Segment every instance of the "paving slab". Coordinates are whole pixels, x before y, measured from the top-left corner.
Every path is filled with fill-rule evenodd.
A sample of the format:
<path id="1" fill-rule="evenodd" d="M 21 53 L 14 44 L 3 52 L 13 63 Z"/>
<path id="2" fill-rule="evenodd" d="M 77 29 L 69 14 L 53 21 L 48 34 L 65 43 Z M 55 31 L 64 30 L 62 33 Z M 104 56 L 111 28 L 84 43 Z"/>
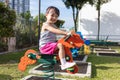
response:
<path id="1" fill-rule="evenodd" d="M 94 48 L 94 52 L 96 50 L 111 50 L 111 48 L 105 49 L 107 48 Z"/>
<path id="2" fill-rule="evenodd" d="M 97 53 L 97 56 L 111 56 L 116 57 L 120 57 L 120 53 Z"/>
<path id="3" fill-rule="evenodd" d="M 102 49 L 100 50 L 96 50 L 94 51 L 99 51 L 110 52 L 116 52 L 116 50 L 106 50 L 108 49 L 104 50 L 106 49 Z"/>
<path id="4" fill-rule="evenodd" d="M 78 56 L 73 58 L 74 61 L 77 62 L 86 62 L 88 57 L 88 55 L 78 55 Z"/>
<path id="5" fill-rule="evenodd" d="M 106 47 L 94 47 L 94 49 L 110 49 L 112 48 Z"/>
<path id="6" fill-rule="evenodd" d="M 112 54 L 117 53 L 119 52 L 116 51 L 95 51 L 95 53 L 114 53 Z"/>
<path id="7" fill-rule="evenodd" d="M 20 80 L 53 80 L 52 78 L 45 78 L 41 76 L 35 75 L 29 75 L 25 77 Z M 54 80 L 74 80 L 76 79 L 72 79 L 62 78 L 55 78 Z"/>
<path id="8" fill-rule="evenodd" d="M 79 69 L 78 73 L 74 74 L 67 73 L 65 70 L 61 70 L 60 65 L 61 64 L 56 64 L 54 69 L 55 71 L 55 75 L 69 76 L 73 76 L 76 77 L 74 76 L 81 77 L 89 77 L 90 79 L 91 75 L 91 62 L 76 62 L 79 68 Z M 42 64 L 39 64 L 39 65 L 35 67 L 28 72 L 31 74 L 37 74 L 35 75 L 46 74 L 42 71 L 43 69 L 42 68 Z"/>
<path id="9" fill-rule="evenodd" d="M 110 48 L 108 49 L 101 48 L 103 49 L 97 48 L 93 50 L 95 51 L 94 52 L 98 55 L 96 56 L 113 56 L 120 57 L 120 53 L 117 53 L 119 52 Z"/>

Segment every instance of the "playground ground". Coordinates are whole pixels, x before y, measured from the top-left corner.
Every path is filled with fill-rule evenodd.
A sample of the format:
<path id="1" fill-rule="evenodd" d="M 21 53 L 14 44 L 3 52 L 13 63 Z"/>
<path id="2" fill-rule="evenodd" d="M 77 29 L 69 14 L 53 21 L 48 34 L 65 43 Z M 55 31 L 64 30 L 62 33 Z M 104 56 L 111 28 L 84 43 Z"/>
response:
<path id="1" fill-rule="evenodd" d="M 92 53 L 94 54 L 90 54 L 88 57 L 88 58 L 87 62 L 91 62 L 92 64 L 92 77 L 90 78 L 86 78 L 88 77 L 84 78 L 72 77 L 68 76 L 70 77 L 62 76 L 56 76 L 62 78 L 66 78 L 76 80 L 119 80 L 120 78 L 120 57 L 116 57 L 102 56 L 96 56 L 96 54 Z M 21 56 L 23 56 L 23 55 L 25 51 L 21 51 L 23 52 L 18 52 L 5 54 L 1 54 L 0 57 L 0 80 L 19 80 L 24 77 L 28 75 L 28 73 L 29 69 L 30 69 L 38 64 L 33 65 L 28 67 L 26 71 L 24 72 L 19 71 L 17 67 Z M 120 51 L 119 46 L 117 47 L 111 47 L 114 49 L 118 50 L 120 54 Z"/>

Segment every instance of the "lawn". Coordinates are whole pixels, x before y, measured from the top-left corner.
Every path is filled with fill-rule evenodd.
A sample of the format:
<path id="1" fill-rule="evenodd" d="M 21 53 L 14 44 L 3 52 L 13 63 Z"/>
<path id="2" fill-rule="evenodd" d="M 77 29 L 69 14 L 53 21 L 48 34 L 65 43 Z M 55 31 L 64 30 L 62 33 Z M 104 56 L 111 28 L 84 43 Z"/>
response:
<path id="1" fill-rule="evenodd" d="M 25 76 L 28 75 L 28 70 L 32 67 L 35 65 L 32 66 L 28 66 L 28 69 L 24 72 L 19 71 L 17 66 L 18 66 L 19 61 L 21 57 L 21 55 L 22 57 L 25 51 L 21 51 L 23 52 L 18 52 L 5 54 L 1 54 L 0 57 L 1 57 L 0 60 L 0 80 L 19 80 Z"/>
<path id="2" fill-rule="evenodd" d="M 112 49 L 117 50 L 120 54 L 120 46 L 110 46 Z"/>
<path id="3" fill-rule="evenodd" d="M 119 80 L 120 78 L 120 57 L 111 57 L 97 56 L 94 54 L 90 54 L 88 58 L 87 62 L 91 62 L 92 64 L 92 78 L 83 78 L 79 79 L 78 77 L 67 77 L 63 76 L 66 78 L 68 78 L 76 80 Z M 28 73 L 29 69 L 35 66 L 36 65 L 30 66 L 29 66 L 25 72 L 22 72 L 18 70 L 17 66 L 19 62 L 21 55 L 22 57 L 25 51 L 22 52 L 18 52 L 5 54 L 0 55 L 1 59 L 0 57 L 0 80 L 19 80 L 24 77 L 28 75 Z M 62 76 L 57 76 L 62 78 L 64 77 Z"/>

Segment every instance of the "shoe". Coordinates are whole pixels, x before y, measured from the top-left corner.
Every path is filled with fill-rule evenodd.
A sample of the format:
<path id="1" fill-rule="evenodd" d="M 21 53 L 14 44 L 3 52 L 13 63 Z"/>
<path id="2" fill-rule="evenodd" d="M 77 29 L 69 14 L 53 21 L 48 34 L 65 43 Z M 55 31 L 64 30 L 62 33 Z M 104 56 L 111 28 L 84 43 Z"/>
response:
<path id="1" fill-rule="evenodd" d="M 63 65 L 61 65 L 61 69 L 64 70 L 68 68 L 72 67 L 77 64 L 74 62 L 67 62 Z"/>

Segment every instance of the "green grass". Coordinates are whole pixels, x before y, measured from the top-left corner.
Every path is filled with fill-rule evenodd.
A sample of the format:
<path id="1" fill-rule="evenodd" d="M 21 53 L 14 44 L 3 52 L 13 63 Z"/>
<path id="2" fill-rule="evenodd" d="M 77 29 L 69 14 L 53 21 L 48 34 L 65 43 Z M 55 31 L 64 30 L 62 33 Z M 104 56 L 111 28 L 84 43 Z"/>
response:
<path id="1" fill-rule="evenodd" d="M 120 79 L 120 75 L 119 77 L 120 74 L 119 71 L 120 73 L 120 57 L 114 57 L 100 56 L 97 57 L 96 55 L 90 55 L 88 59 L 89 62 L 92 62 L 92 80 L 119 80 Z"/>
<path id="2" fill-rule="evenodd" d="M 119 80 L 120 78 L 120 57 L 111 57 L 101 56 L 97 56 L 94 54 L 90 54 L 88 58 L 87 62 L 91 62 L 92 64 L 92 78 L 83 78 L 79 79 L 78 77 L 71 77 L 59 76 L 57 77 L 66 78 L 78 80 Z M 22 57 L 25 51 L 21 52 L 12 53 L 4 54 L 0 55 L 0 80 L 19 80 L 24 77 L 30 74 L 28 74 L 29 69 L 35 66 L 36 65 L 30 66 L 29 66 L 25 72 L 23 72 L 19 71 L 17 67 L 20 59 L 20 57 Z"/>
<path id="3" fill-rule="evenodd" d="M 18 64 L 20 59 L 24 54 L 25 51 L 22 52 L 11 53 L 5 54 L 1 54 L 0 57 L 0 80 L 19 80 L 25 76 L 29 75 L 28 74 L 28 70 L 32 67 L 34 66 L 28 66 L 28 69 L 24 72 L 19 71 L 18 68 Z"/>
<path id="4" fill-rule="evenodd" d="M 118 46 L 110 46 L 111 48 L 117 51 L 118 51 L 119 54 L 120 52 L 120 47 Z"/>

